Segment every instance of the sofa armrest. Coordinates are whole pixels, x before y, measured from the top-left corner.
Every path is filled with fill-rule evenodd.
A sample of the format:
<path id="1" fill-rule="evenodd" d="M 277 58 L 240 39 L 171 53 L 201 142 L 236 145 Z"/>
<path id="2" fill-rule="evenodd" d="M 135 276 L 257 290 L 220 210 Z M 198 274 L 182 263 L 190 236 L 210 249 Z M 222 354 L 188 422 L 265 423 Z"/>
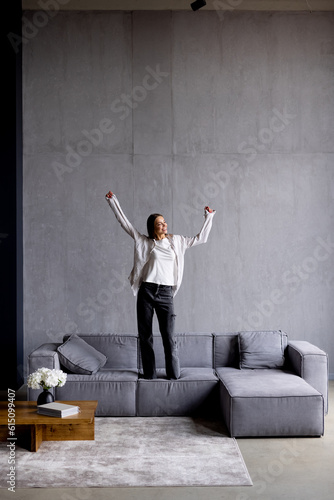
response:
<path id="1" fill-rule="evenodd" d="M 57 349 L 60 344 L 58 343 L 47 343 L 42 345 L 30 353 L 28 360 L 28 373 L 29 375 L 34 372 L 39 368 L 44 367 L 51 369 L 60 369 L 60 364 Z M 27 397 L 28 401 L 33 401 L 37 400 L 37 398 L 41 391 L 35 389 L 27 388 Z M 50 389 L 50 392 L 54 393 L 54 389 Z"/>
<path id="2" fill-rule="evenodd" d="M 328 356 L 324 351 L 312 344 L 306 341 L 289 341 L 287 348 L 287 358 L 293 370 L 308 383 L 324 396 L 324 404 L 325 414 L 328 413 Z"/>

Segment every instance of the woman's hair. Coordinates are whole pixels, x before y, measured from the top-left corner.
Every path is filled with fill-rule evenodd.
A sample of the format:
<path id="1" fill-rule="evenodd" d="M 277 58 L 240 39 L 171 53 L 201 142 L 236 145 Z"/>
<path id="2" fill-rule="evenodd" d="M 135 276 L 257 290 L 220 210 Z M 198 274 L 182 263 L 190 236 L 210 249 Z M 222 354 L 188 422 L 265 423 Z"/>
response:
<path id="1" fill-rule="evenodd" d="M 149 216 L 147 220 L 147 230 L 149 238 L 153 239 L 155 238 L 154 223 L 156 218 L 160 216 L 162 217 L 162 215 L 158 213 L 154 213 Z"/>

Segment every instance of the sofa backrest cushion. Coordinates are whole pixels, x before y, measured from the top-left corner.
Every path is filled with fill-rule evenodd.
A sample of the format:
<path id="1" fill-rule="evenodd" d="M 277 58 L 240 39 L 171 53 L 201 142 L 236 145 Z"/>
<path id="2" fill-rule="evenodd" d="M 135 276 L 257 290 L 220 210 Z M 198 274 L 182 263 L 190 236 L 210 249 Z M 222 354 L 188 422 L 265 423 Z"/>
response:
<path id="1" fill-rule="evenodd" d="M 238 338 L 238 333 L 214 333 L 214 368 L 223 367 L 230 367 L 239 368 L 239 361 Z"/>
<path id="2" fill-rule="evenodd" d="M 213 334 L 190 334 L 186 333 L 177 335 L 178 348 L 181 367 L 186 367 L 213 368 Z"/>
<path id="3" fill-rule="evenodd" d="M 279 368 L 283 366 L 285 361 L 284 354 L 285 349 L 287 346 L 287 335 L 281 331 L 257 331 L 255 332 L 241 332 L 238 334 L 239 356 L 239 365 L 240 369 L 254 369 Z"/>
<path id="4" fill-rule="evenodd" d="M 213 338 L 212 334 L 206 333 L 201 334 L 201 333 L 180 333 L 175 335 L 176 340 L 178 347 L 178 351 L 181 368 L 189 368 L 193 367 L 204 368 L 213 368 Z M 165 368 L 165 359 L 162 339 L 160 334 L 155 334 L 153 339 L 156 364 L 156 368 Z M 142 366 L 140 361 L 140 367 Z"/>
<path id="5" fill-rule="evenodd" d="M 245 334 L 249 335 L 251 338 L 260 340 L 260 338 L 264 336 L 269 342 L 273 339 L 275 343 L 277 339 L 276 336 L 272 339 L 269 335 L 274 333 L 279 334 L 279 357 L 281 356 L 281 352 L 285 350 L 287 346 L 287 336 L 284 332 L 278 331 L 271 331 L 259 332 L 243 332 L 221 333 L 214 333 L 214 368 L 223 367 L 229 367 L 240 368 L 239 336 Z M 247 362 L 245 358 L 245 353 L 243 353 L 242 364 L 242 368 L 245 368 L 245 363 L 251 363 L 254 368 L 256 363 L 259 364 L 255 359 L 256 354 L 254 353 L 253 361 L 249 358 Z M 264 343 L 259 342 L 262 352 L 264 349 Z M 256 337 L 259 333 L 260 337 Z M 265 360 L 268 361 L 268 356 Z"/>
<path id="6" fill-rule="evenodd" d="M 107 357 L 107 361 L 103 368 L 106 369 L 126 369 L 137 370 L 138 364 L 138 340 L 136 335 L 132 334 L 118 334 L 97 333 L 93 334 L 79 334 L 79 336 L 98 351 L 102 353 Z M 67 338 L 65 335 L 64 340 Z"/>

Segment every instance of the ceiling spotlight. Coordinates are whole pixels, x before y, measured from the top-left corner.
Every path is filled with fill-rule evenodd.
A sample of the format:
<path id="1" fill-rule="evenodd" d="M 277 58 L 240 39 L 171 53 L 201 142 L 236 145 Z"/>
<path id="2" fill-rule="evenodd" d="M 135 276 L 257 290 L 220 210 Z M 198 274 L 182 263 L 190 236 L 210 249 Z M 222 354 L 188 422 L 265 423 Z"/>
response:
<path id="1" fill-rule="evenodd" d="M 197 0 L 192 3 L 191 2 L 191 7 L 193 11 L 197 11 L 198 10 L 206 5 L 206 1 L 204 0 Z"/>

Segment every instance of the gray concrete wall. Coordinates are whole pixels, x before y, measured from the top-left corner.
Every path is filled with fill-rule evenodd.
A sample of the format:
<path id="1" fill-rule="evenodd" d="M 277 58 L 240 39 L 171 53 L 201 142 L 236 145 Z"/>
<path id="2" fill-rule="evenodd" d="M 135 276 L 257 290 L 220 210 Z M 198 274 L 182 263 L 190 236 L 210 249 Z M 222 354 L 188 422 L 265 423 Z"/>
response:
<path id="1" fill-rule="evenodd" d="M 334 248 L 333 222 L 334 210 L 334 101 L 333 96 L 334 45 L 332 13 L 260 13 L 203 11 L 199 12 L 77 12 L 57 13 L 48 23 L 34 29 L 34 12 L 26 13 L 24 52 L 24 248 L 25 354 L 44 342 L 60 341 L 65 332 L 136 332 L 135 303 L 127 278 L 132 266 L 133 244 L 115 219 L 103 196 L 110 189 L 116 193 L 129 219 L 144 233 L 147 216 L 154 211 L 163 212 L 171 232 L 192 235 L 201 228 L 204 205 L 209 204 L 217 211 L 208 243 L 187 252 L 184 280 L 176 299 L 177 331 L 224 332 L 251 329 L 284 329 L 291 339 L 305 339 L 325 349 L 334 360 L 333 322 Z"/>

